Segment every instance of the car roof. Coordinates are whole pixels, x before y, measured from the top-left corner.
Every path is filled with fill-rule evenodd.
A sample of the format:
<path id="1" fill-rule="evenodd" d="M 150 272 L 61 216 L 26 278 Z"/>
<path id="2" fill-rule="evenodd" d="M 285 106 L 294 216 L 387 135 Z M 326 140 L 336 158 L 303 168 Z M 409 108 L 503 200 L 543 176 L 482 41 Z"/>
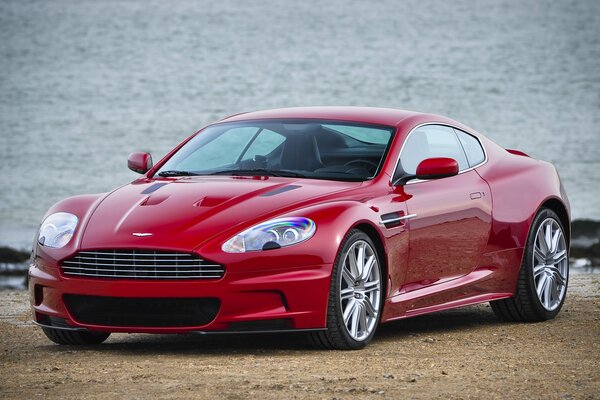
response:
<path id="1" fill-rule="evenodd" d="M 335 120 L 385 125 L 390 126 L 396 126 L 404 119 L 425 114 L 411 111 L 386 108 L 362 107 L 336 107 L 324 106 L 322 107 L 307 107 L 285 108 L 258 111 L 238 114 L 224 118 L 220 122 L 229 122 L 250 120 L 271 119 L 314 119 Z"/>

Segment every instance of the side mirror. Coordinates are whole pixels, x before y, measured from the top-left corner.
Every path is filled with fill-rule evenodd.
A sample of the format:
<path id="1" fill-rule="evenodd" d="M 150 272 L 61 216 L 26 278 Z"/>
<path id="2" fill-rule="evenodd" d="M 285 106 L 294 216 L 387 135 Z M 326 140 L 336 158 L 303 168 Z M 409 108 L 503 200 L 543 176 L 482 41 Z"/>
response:
<path id="1" fill-rule="evenodd" d="M 457 161 L 451 158 L 428 158 L 419 163 L 416 170 L 416 179 L 438 179 L 453 176 L 458 174 L 459 170 Z"/>
<path id="2" fill-rule="evenodd" d="M 153 163 L 152 158 L 149 153 L 141 152 L 132 152 L 128 157 L 128 168 L 133 171 L 140 174 L 144 174 L 153 167 Z"/>

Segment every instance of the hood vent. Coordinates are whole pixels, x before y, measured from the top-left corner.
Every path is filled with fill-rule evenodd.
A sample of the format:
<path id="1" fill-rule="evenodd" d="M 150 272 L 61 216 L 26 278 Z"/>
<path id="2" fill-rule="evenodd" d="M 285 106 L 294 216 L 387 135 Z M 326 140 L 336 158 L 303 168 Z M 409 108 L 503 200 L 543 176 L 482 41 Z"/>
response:
<path id="1" fill-rule="evenodd" d="M 167 195 L 153 195 L 147 197 L 142 201 L 141 206 L 147 206 L 156 205 L 161 203 L 166 200 L 171 196 Z"/>

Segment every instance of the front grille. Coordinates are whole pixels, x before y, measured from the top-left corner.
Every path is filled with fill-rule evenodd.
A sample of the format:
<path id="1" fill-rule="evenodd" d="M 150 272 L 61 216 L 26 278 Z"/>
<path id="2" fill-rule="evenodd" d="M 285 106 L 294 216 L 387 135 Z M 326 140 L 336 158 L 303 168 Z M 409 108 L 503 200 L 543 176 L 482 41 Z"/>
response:
<path id="1" fill-rule="evenodd" d="M 172 280 L 191 279 L 217 279 L 223 276 L 225 270 L 224 266 L 204 260 L 192 253 L 184 253 L 147 250 L 97 250 L 93 251 L 81 251 L 71 258 L 63 261 L 61 265 L 62 270 L 65 275 L 109 279 Z"/>
<path id="2" fill-rule="evenodd" d="M 206 325 L 216 317 L 220 307 L 220 301 L 215 298 L 130 298 L 95 296 L 66 294 L 63 298 L 69 312 L 77 322 L 94 325 L 130 327 L 194 327 Z"/>

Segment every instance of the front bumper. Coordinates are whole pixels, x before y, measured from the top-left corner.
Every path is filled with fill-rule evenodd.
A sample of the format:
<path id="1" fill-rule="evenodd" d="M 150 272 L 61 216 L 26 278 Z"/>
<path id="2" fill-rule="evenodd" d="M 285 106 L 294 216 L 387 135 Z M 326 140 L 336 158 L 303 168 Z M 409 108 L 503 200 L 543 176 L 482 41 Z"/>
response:
<path id="1" fill-rule="evenodd" d="M 219 280 L 201 280 L 153 281 L 72 277 L 64 276 L 56 260 L 49 260 L 38 256 L 29 269 L 29 293 L 36 323 L 58 329 L 67 329 L 111 332 L 170 333 L 204 333 L 282 331 L 324 329 L 326 325 L 326 313 L 332 264 L 326 264 L 297 267 L 242 271 L 238 268 L 233 268 L 234 272 L 227 272 Z M 210 322 L 195 326 L 138 326 L 90 324 L 77 319 L 64 301 L 67 295 L 97 296 L 121 299 L 172 299 L 211 298 L 219 300 L 219 307 L 215 317 Z"/>

